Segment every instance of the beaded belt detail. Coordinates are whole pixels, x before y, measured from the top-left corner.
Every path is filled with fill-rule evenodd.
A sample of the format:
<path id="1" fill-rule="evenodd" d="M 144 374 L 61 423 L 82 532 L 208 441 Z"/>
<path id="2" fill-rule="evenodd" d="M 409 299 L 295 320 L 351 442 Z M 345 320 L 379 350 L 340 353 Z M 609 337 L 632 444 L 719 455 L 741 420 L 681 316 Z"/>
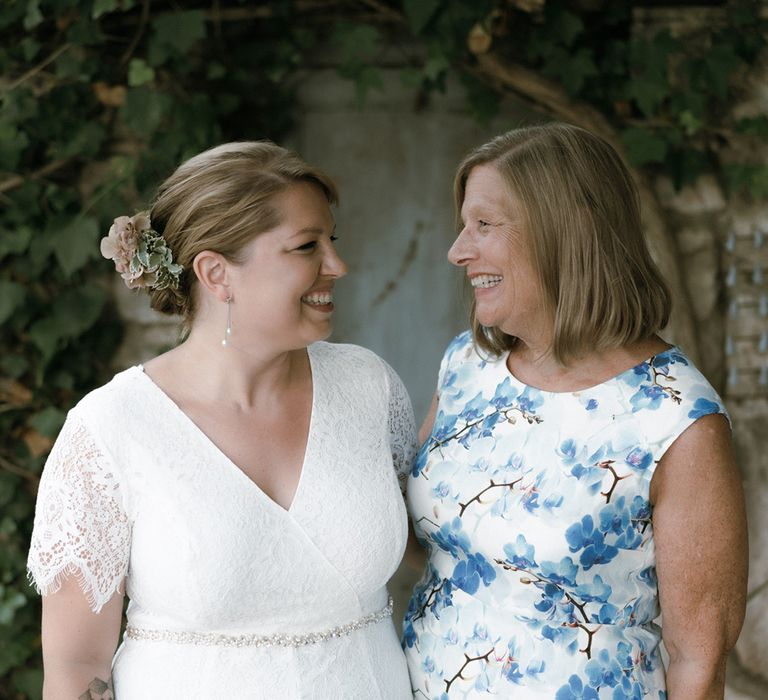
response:
<path id="1" fill-rule="evenodd" d="M 320 643 L 335 638 L 343 637 L 363 628 L 378 623 L 392 615 L 394 602 L 390 596 L 387 606 L 378 611 L 371 613 L 351 622 L 322 631 L 303 634 L 287 634 L 277 633 L 269 635 L 244 634 L 234 635 L 214 633 L 148 629 L 128 626 L 125 631 L 125 635 L 128 639 L 148 641 L 164 641 L 173 643 L 206 646 L 243 647 L 298 647 Z"/>

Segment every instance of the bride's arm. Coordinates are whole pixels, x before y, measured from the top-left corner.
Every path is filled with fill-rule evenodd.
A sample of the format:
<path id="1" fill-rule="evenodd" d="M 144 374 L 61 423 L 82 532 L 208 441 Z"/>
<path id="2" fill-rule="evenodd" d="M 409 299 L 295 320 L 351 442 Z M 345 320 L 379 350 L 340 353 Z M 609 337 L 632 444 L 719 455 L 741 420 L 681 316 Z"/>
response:
<path id="1" fill-rule="evenodd" d="M 111 672 L 111 663 L 119 638 L 123 605 L 123 593 L 116 593 L 106 602 L 98 613 L 93 612 L 76 576 L 70 576 L 63 580 L 59 590 L 42 598 L 42 638 L 44 670 L 43 700 L 114 700 Z"/>

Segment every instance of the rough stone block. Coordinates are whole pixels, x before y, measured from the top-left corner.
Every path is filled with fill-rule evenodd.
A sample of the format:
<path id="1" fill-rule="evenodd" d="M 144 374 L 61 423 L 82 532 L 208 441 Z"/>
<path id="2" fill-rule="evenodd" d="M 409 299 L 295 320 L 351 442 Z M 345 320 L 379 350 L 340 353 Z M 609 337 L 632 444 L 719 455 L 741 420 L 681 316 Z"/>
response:
<path id="1" fill-rule="evenodd" d="M 768 655 L 768 586 L 753 595 L 748 603 L 745 623 L 736 646 L 736 650 L 740 665 L 754 678 L 768 683 L 768 668 L 766 668 L 766 659 Z"/>
<path id="2" fill-rule="evenodd" d="M 768 487 L 768 454 L 765 448 L 765 435 L 768 422 L 768 400 L 760 399 L 749 401 L 732 402 L 727 405 L 733 424 L 733 433 L 737 462 L 741 470 L 745 491 L 750 543 L 750 591 L 755 591 L 768 580 Z M 766 635 L 768 641 L 768 598 L 764 598 L 765 605 Z M 752 614 L 759 613 L 758 609 L 752 608 Z M 768 673 L 768 667 L 763 671 Z"/>
<path id="3" fill-rule="evenodd" d="M 680 251 L 681 267 L 695 317 L 699 321 L 707 318 L 714 312 L 719 294 L 719 264 L 718 255 L 714 245 L 715 236 L 712 230 L 705 227 L 700 226 L 683 228 L 676 235 Z"/>
<path id="4" fill-rule="evenodd" d="M 694 185 L 685 186 L 680 191 L 676 190 L 671 179 L 664 177 L 659 178 L 656 183 L 656 189 L 663 207 L 683 214 L 692 215 L 717 212 L 723 210 L 727 204 L 721 188 L 714 177 L 710 175 L 704 175 L 699 178 Z"/>

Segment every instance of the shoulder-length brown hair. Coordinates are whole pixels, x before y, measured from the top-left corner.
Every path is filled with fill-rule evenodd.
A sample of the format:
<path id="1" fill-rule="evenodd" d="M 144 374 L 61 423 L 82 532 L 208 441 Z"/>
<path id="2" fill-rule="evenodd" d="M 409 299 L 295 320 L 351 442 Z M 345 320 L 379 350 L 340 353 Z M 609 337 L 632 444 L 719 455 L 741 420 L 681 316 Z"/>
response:
<path id="1" fill-rule="evenodd" d="M 562 365 L 590 351 L 627 345 L 656 333 L 667 324 L 671 309 L 671 295 L 648 251 L 641 227 L 638 194 L 630 175 L 620 157 L 606 141 L 584 129 L 561 123 L 550 123 L 510 131 L 473 150 L 460 165 L 453 184 L 457 216 L 463 204 L 467 179 L 474 167 L 487 164 L 494 165 L 519 203 L 532 243 L 532 255 L 544 300 L 544 311 L 554 319 L 552 354 Z M 518 339 L 495 327 L 484 327 L 476 320 L 474 300 L 471 309 L 471 325 L 477 347 L 496 357 L 513 348 Z"/>

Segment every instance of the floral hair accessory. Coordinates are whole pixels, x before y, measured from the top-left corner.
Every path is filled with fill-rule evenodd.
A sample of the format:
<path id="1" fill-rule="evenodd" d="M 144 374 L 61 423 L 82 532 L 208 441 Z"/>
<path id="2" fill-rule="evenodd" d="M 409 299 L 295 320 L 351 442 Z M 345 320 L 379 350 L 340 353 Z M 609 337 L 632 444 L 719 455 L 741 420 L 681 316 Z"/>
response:
<path id="1" fill-rule="evenodd" d="M 116 270 L 119 272 L 128 288 L 147 288 L 153 290 L 159 290 L 178 287 L 182 266 L 173 262 L 172 253 L 164 238 L 152 228 L 148 212 L 141 212 L 132 217 L 122 216 L 115 219 L 107 237 L 102 238 L 100 245 L 101 254 L 106 258 L 114 261 Z"/>

